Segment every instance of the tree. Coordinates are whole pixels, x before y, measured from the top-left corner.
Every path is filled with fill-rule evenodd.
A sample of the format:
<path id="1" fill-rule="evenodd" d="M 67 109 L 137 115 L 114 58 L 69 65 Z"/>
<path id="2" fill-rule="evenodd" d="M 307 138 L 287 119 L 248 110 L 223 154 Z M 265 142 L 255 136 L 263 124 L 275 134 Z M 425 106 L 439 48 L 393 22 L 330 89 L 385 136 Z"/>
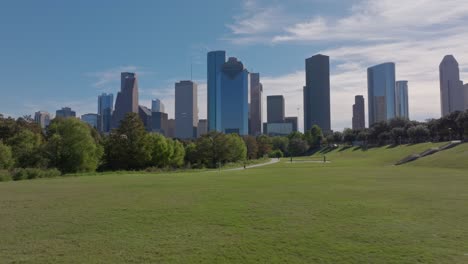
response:
<path id="1" fill-rule="evenodd" d="M 290 152 L 292 156 L 299 156 L 304 154 L 309 148 L 309 146 L 305 140 L 297 138 L 292 138 L 294 139 L 290 140 L 289 147 L 289 152 Z"/>
<path id="2" fill-rule="evenodd" d="M 57 168 L 63 173 L 90 172 L 95 171 L 100 163 L 102 155 L 102 147 L 95 142 L 91 134 L 90 128 L 78 119 L 69 118 L 67 119 L 59 119 L 55 120 L 49 125 L 47 133 L 48 135 L 48 141 L 45 147 L 45 152 L 47 157 L 50 161 L 50 165 Z"/>
<path id="3" fill-rule="evenodd" d="M 313 125 L 311 129 L 307 131 L 306 132 L 304 135 L 304 139 L 306 140 L 310 147 L 319 147 L 323 138 L 323 136 L 322 129 L 317 125 Z"/>
<path id="4" fill-rule="evenodd" d="M 257 159 L 258 151 L 258 147 L 257 142 L 255 137 L 249 136 L 245 136 L 244 139 L 245 144 L 247 148 L 247 159 L 251 160 L 256 159 Z"/>
<path id="5" fill-rule="evenodd" d="M 112 131 L 105 145 L 105 155 L 106 165 L 109 169 L 116 170 L 136 170 L 145 168 L 149 164 L 152 159 L 152 147 L 150 142 L 150 138 L 146 131 L 142 122 L 138 115 L 134 113 L 128 113 L 121 123 L 118 129 Z"/>
<path id="6" fill-rule="evenodd" d="M 12 149 L 13 155 L 16 161 L 15 167 L 27 168 L 40 167 L 47 167 L 47 160 L 43 156 L 41 152 L 42 144 L 42 136 L 29 130 L 23 129 L 18 133 L 8 140 L 8 144 L 10 145 Z"/>
<path id="7" fill-rule="evenodd" d="M 193 166 L 199 163 L 199 161 L 197 153 L 197 146 L 195 143 L 191 142 L 186 145 L 185 146 L 185 161 L 187 165 Z"/>
<path id="8" fill-rule="evenodd" d="M 277 136 L 279 137 L 273 137 L 271 141 L 272 141 L 272 149 L 275 150 L 280 150 L 283 154 L 288 155 L 289 141 L 290 140 L 286 137 L 281 137 Z"/>
<path id="9" fill-rule="evenodd" d="M 356 138 L 355 132 L 351 129 L 348 128 L 344 130 L 343 134 L 343 138 L 344 142 L 350 145 L 352 145 Z"/>
<path id="10" fill-rule="evenodd" d="M 430 131 L 423 125 L 417 125 L 419 126 L 415 126 L 408 129 L 408 133 L 409 137 L 413 143 L 419 143 L 424 142 L 428 139 L 430 135 Z"/>
<path id="11" fill-rule="evenodd" d="M 269 154 L 272 150 L 272 145 L 271 140 L 268 136 L 264 135 L 261 135 L 257 137 L 258 153 L 258 157 L 262 157 L 270 155 Z"/>
<path id="12" fill-rule="evenodd" d="M 335 132 L 334 132 L 332 136 L 333 138 L 333 142 L 337 144 L 340 144 L 343 140 L 343 133 L 342 133 L 338 131 L 337 131 Z"/>
<path id="13" fill-rule="evenodd" d="M 466 111 L 459 114 L 456 120 L 457 124 L 463 131 L 463 135 L 465 139 L 468 139 L 468 110 L 466 110 Z"/>
<path id="14" fill-rule="evenodd" d="M 397 145 L 401 144 L 401 140 L 406 138 L 406 132 L 404 128 L 402 127 L 395 127 L 391 130 L 390 135 L 391 133 L 391 137 L 395 145 Z"/>
<path id="15" fill-rule="evenodd" d="M 185 151 L 184 147 L 181 142 L 180 142 L 177 140 L 171 140 L 172 142 L 173 148 L 173 152 L 171 157 L 170 158 L 170 165 L 174 168 L 182 167 L 184 164 Z"/>
<path id="16" fill-rule="evenodd" d="M 151 161 L 149 165 L 151 166 L 160 167 L 160 168 L 168 166 L 170 162 L 170 156 L 173 153 L 169 153 L 169 148 L 168 143 L 166 139 L 163 135 L 156 133 L 151 133 L 153 134 L 149 134 L 149 142 L 151 150 Z"/>
<path id="17" fill-rule="evenodd" d="M 12 151 L 10 147 L 6 145 L 0 140 L 0 170 L 5 169 L 9 169 L 14 165 L 14 161 Z"/>

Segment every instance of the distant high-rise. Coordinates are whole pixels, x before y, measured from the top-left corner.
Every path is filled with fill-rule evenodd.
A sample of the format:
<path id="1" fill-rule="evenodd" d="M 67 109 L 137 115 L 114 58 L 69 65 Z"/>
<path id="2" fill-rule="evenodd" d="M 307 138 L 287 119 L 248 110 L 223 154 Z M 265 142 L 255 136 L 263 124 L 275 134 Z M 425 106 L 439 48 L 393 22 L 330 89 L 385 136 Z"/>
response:
<path id="1" fill-rule="evenodd" d="M 329 57 L 324 55 L 319 54 L 307 59 L 305 63 L 306 71 L 306 84 L 304 87 L 303 101 L 304 99 L 304 130 L 309 130 L 314 125 L 318 125 L 324 132 L 331 131 L 330 97 L 330 64 Z"/>
<path id="2" fill-rule="evenodd" d="M 395 117 L 396 116 L 395 103 L 395 64 L 390 62 L 378 65 L 368 68 L 367 72 L 368 78 L 368 104 L 369 126 L 371 126 L 375 123 L 382 121 L 386 121 Z"/>
<path id="3" fill-rule="evenodd" d="M 153 99 L 152 102 L 152 112 L 160 112 L 165 113 L 165 107 L 161 100 L 157 99 Z"/>
<path id="4" fill-rule="evenodd" d="M 159 133 L 165 136 L 168 136 L 168 115 L 167 113 L 159 112 L 152 112 L 151 119 L 152 120 L 151 129 L 152 132 Z"/>
<path id="5" fill-rule="evenodd" d="M 249 85 L 248 81 L 249 77 L 249 72 L 245 69 L 243 64 L 235 58 L 229 58 L 222 68 L 220 82 L 221 86 L 220 103 L 221 117 L 220 122 L 221 132 L 226 133 L 236 133 L 240 135 L 248 135 L 248 111 L 249 113 L 248 98 Z"/>
<path id="6" fill-rule="evenodd" d="M 197 84 L 191 81 L 182 81 L 175 84 L 175 137 L 182 139 L 188 139 L 197 137 L 196 130 L 198 122 Z"/>
<path id="7" fill-rule="evenodd" d="M 76 112 L 74 111 L 69 107 L 64 107 L 61 109 L 56 111 L 56 118 L 67 118 L 76 117 Z"/>
<path id="8" fill-rule="evenodd" d="M 464 100 L 463 83 L 460 79 L 459 65 L 453 55 L 446 55 L 443 59 L 439 67 L 440 81 L 440 85 L 441 113 L 443 117 L 453 112 L 458 111 L 464 111 Z"/>
<path id="9" fill-rule="evenodd" d="M 150 109 L 144 106 L 142 106 L 140 105 L 138 109 L 139 109 L 139 113 L 138 111 L 139 116 L 143 123 L 146 130 L 148 131 L 152 131 L 152 113 Z"/>
<path id="10" fill-rule="evenodd" d="M 250 73 L 250 112 L 249 111 L 250 117 L 250 134 L 254 136 L 259 136 L 262 132 L 262 101 L 263 87 L 260 81 L 260 73 Z"/>
<path id="11" fill-rule="evenodd" d="M 106 133 L 110 132 L 113 108 L 113 94 L 108 94 L 104 93 L 99 96 L 98 97 L 98 130 L 101 132 Z"/>
<path id="12" fill-rule="evenodd" d="M 362 95 L 358 95 L 356 96 L 355 97 L 355 103 L 352 108 L 353 112 L 352 123 L 352 128 L 355 130 L 361 130 L 365 128 L 365 103 L 364 98 Z"/>
<path id="13" fill-rule="evenodd" d="M 465 105 L 465 110 L 468 110 L 468 83 L 466 84 L 464 84 L 464 89 Z"/>
<path id="14" fill-rule="evenodd" d="M 396 84 L 395 96 L 396 116 L 402 118 L 409 119 L 409 113 L 408 92 L 408 81 L 397 81 Z"/>
<path id="15" fill-rule="evenodd" d="M 48 127 L 50 123 L 50 114 L 47 112 L 43 111 L 39 111 L 35 113 L 34 119 L 37 124 L 39 124 L 42 129 L 44 129 Z"/>
<path id="16" fill-rule="evenodd" d="M 221 131 L 221 74 L 222 68 L 226 60 L 226 51 L 212 51 L 207 54 L 207 106 L 208 128 L 209 131 Z"/>
<path id="17" fill-rule="evenodd" d="M 116 128 L 119 127 L 120 123 L 125 117 L 129 113 L 139 113 L 138 96 L 138 84 L 137 77 L 135 73 L 123 72 L 121 75 L 121 90 L 122 91 L 118 92 L 115 104 L 115 109 L 112 116 L 112 128 Z"/>
<path id="18" fill-rule="evenodd" d="M 86 123 L 90 125 L 92 127 L 96 129 L 97 129 L 98 125 L 98 116 L 99 115 L 90 113 L 91 114 L 85 114 L 81 116 L 81 120 Z"/>
<path id="19" fill-rule="evenodd" d="M 286 117 L 285 119 L 285 123 L 291 123 L 292 125 L 292 130 L 293 132 L 297 132 L 298 130 L 298 117 Z"/>
<path id="20" fill-rule="evenodd" d="M 285 120 L 285 101 L 283 96 L 281 95 L 276 95 L 274 96 L 267 96 L 267 122 L 270 123 L 283 123 Z"/>
<path id="21" fill-rule="evenodd" d="M 200 137 L 208 133 L 208 123 L 206 119 L 200 119 L 198 123 L 197 132 L 197 137 Z"/>
<path id="22" fill-rule="evenodd" d="M 167 125 L 167 131 L 166 136 L 170 138 L 175 138 L 175 119 L 169 119 Z"/>

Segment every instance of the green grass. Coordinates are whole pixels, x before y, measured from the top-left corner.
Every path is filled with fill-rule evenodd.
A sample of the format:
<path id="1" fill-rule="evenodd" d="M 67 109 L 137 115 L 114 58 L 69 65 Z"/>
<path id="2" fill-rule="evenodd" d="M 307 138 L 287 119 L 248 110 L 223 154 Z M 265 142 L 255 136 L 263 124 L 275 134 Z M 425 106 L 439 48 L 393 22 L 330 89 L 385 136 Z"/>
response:
<path id="1" fill-rule="evenodd" d="M 327 164 L 281 162 L 277 164 L 244 171 L 207 172 L 162 174 L 116 174 L 0 183 L 0 263 L 468 263 L 468 175 L 466 167 L 452 168 L 452 160 L 438 162 L 438 166 L 409 164 L 402 166 L 390 166 L 405 155 L 422 151 L 432 145 L 426 144 L 393 148 L 378 148 L 365 151 L 351 149 L 327 153 L 333 163 Z M 450 150 L 456 158 L 463 157 L 466 144 Z"/>

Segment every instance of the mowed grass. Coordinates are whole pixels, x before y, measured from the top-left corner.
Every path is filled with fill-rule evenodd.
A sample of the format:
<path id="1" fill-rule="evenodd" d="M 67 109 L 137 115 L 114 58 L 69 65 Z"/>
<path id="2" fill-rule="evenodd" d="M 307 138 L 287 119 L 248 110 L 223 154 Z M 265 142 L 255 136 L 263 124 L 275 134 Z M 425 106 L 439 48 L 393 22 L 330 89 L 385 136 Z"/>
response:
<path id="1" fill-rule="evenodd" d="M 438 166 L 415 165 L 391 166 L 395 161 L 407 155 L 423 151 L 431 144 L 390 148 L 386 147 L 365 151 L 350 149 L 327 154 L 333 162 L 328 164 L 282 162 L 274 165 L 242 171 L 159 174 L 125 174 L 89 176 L 0 183 L 0 263 L 428 263 L 468 263 L 468 170 L 464 167 L 453 168 L 451 161 L 440 161 Z M 456 151 L 467 146 L 463 145 L 451 150 L 455 159 L 465 154 Z"/>

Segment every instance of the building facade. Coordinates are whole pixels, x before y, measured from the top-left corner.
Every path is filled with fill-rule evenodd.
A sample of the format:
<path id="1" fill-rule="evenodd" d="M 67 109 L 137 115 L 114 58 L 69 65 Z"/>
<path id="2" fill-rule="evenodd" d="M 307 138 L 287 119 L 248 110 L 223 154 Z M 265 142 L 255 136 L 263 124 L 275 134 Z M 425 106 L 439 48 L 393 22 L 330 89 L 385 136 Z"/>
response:
<path id="1" fill-rule="evenodd" d="M 138 114 L 143 123 L 146 130 L 147 131 L 152 131 L 152 113 L 150 109 L 144 106 L 140 105 L 138 109 Z"/>
<path id="2" fill-rule="evenodd" d="M 396 116 L 402 118 L 409 119 L 409 112 L 408 91 L 408 81 L 397 81 L 396 84 L 395 96 Z"/>
<path id="3" fill-rule="evenodd" d="M 152 112 L 151 119 L 152 120 L 151 131 L 155 133 L 159 133 L 165 136 L 168 136 L 168 115 L 167 113 L 159 112 Z"/>
<path id="4" fill-rule="evenodd" d="M 205 119 L 200 119 L 198 123 L 197 132 L 197 137 L 200 137 L 207 134 L 208 132 L 208 121 Z"/>
<path id="5" fill-rule="evenodd" d="M 50 114 L 47 112 L 43 111 L 39 111 L 35 113 L 34 118 L 35 122 L 43 129 L 45 129 L 49 126 L 50 122 Z"/>
<path id="6" fill-rule="evenodd" d="M 221 74 L 222 68 L 226 60 L 226 51 L 212 51 L 207 54 L 207 109 L 208 131 L 221 131 Z"/>
<path id="7" fill-rule="evenodd" d="M 272 96 L 267 96 L 267 123 L 281 123 L 285 121 L 285 101 L 283 96 L 281 95 L 276 95 Z"/>
<path id="8" fill-rule="evenodd" d="M 220 83 L 221 87 L 220 102 L 221 118 L 217 124 L 221 128 L 220 132 L 227 133 L 236 133 L 240 135 L 248 135 L 248 123 L 249 107 L 248 103 L 249 81 L 248 83 L 249 76 L 249 72 L 245 69 L 243 64 L 235 58 L 230 58 L 222 67 Z"/>
<path id="9" fill-rule="evenodd" d="M 138 93 L 138 84 L 137 77 L 135 73 L 123 72 L 121 75 L 121 88 L 120 92 L 118 92 L 115 104 L 115 109 L 113 113 L 112 117 L 111 128 L 117 128 L 128 113 L 134 113 L 139 114 Z"/>
<path id="10" fill-rule="evenodd" d="M 170 138 L 175 138 L 175 119 L 169 119 L 167 125 L 167 131 L 166 136 Z"/>
<path id="11" fill-rule="evenodd" d="M 253 137 L 262 134 L 262 105 L 263 87 L 260 81 L 260 73 L 250 73 L 250 110 L 249 114 L 250 118 L 250 133 Z"/>
<path id="12" fill-rule="evenodd" d="M 303 89 L 304 111 L 304 131 L 309 130 L 314 125 L 318 125 L 324 132 L 331 131 L 330 97 L 330 64 L 329 57 L 324 55 L 319 54 L 305 60 L 306 76 L 306 84 Z"/>
<path id="13" fill-rule="evenodd" d="M 285 123 L 291 123 L 292 125 L 292 132 L 297 132 L 298 130 L 298 117 L 286 117 L 285 119 Z"/>
<path id="14" fill-rule="evenodd" d="M 355 96 L 355 103 L 352 108 L 353 112 L 352 123 L 352 129 L 357 130 L 361 130 L 365 128 L 365 103 L 364 96 L 360 95 L 356 95 L 358 96 Z"/>
<path id="15" fill-rule="evenodd" d="M 391 62 L 385 63 L 368 68 L 367 72 L 368 82 L 368 104 L 369 126 L 371 126 L 375 123 L 382 121 L 386 121 L 395 117 L 396 116 L 395 97 L 395 64 Z"/>
<path id="16" fill-rule="evenodd" d="M 465 107 L 464 106 L 464 100 L 463 83 L 460 79 L 459 65 L 453 55 L 446 55 L 443 59 L 439 66 L 440 88 L 441 111 L 441 115 L 444 116 L 456 111 L 463 111 Z"/>
<path id="17" fill-rule="evenodd" d="M 154 112 L 159 112 L 163 113 L 167 112 L 165 110 L 165 106 L 161 100 L 157 99 L 153 99 L 152 102 L 152 107 L 151 111 Z"/>
<path id="18" fill-rule="evenodd" d="M 464 84 L 464 90 L 465 106 L 465 110 L 468 110 L 468 83 L 466 84 Z"/>
<path id="19" fill-rule="evenodd" d="M 98 130 L 103 133 L 107 133 L 110 132 L 111 128 L 111 124 L 113 108 L 113 94 L 108 94 L 104 93 L 99 96 L 98 97 Z"/>
<path id="20" fill-rule="evenodd" d="M 88 113 L 90 114 L 85 114 L 81 116 L 81 120 L 86 123 L 92 127 L 96 129 L 98 128 L 98 115 L 96 114 Z"/>
<path id="21" fill-rule="evenodd" d="M 293 132 L 293 124 L 291 123 L 283 122 L 281 123 L 264 123 L 264 132 L 266 135 L 273 136 L 287 136 Z"/>
<path id="22" fill-rule="evenodd" d="M 56 118 L 75 118 L 76 116 L 76 112 L 74 111 L 69 107 L 64 107 L 61 109 L 56 111 Z"/>
<path id="23" fill-rule="evenodd" d="M 176 138 L 184 139 L 188 139 L 195 138 L 197 134 L 196 130 L 198 123 L 198 112 L 197 97 L 198 99 L 197 90 L 197 84 L 191 81 L 182 81 L 175 84 L 175 134 Z"/>

